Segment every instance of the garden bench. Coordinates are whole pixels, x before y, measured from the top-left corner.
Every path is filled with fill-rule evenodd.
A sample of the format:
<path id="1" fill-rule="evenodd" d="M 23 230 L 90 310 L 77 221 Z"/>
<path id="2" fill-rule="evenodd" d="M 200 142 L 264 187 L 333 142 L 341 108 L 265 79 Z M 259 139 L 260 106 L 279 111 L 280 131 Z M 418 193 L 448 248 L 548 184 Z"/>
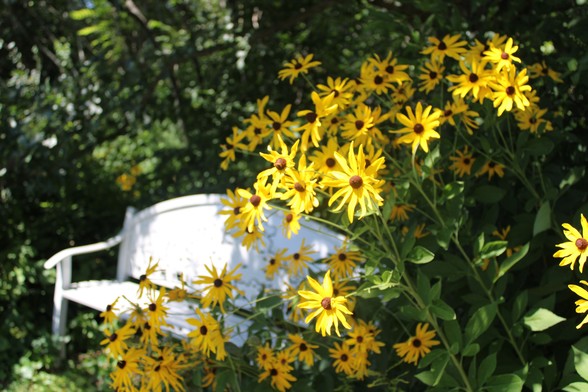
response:
<path id="1" fill-rule="evenodd" d="M 200 194 L 167 200 L 140 211 L 131 207 L 127 209 L 122 230 L 119 234 L 103 242 L 61 250 L 45 262 L 44 268 L 57 268 L 55 285 L 52 330 L 55 335 L 64 336 L 66 331 L 68 301 L 72 301 L 102 312 L 118 298 L 117 307 L 122 312 L 129 309 L 128 303 L 122 298 L 137 299 L 138 281 L 141 275 L 145 274 L 150 258 L 159 262 L 158 270 L 149 278 L 157 285 L 171 289 L 180 286 L 179 273 L 188 284 L 199 275 L 208 275 L 205 266 L 213 263 L 220 274 L 226 262 L 228 272 L 240 263 L 241 280 L 236 284 L 245 294 L 235 305 L 242 307 L 250 306 L 263 288 L 284 288 L 284 277 L 277 277 L 271 281 L 267 279 L 264 270 L 272 254 L 286 247 L 292 253 L 299 249 L 303 240 L 316 251 L 315 259 L 326 257 L 342 244 L 343 237 L 312 220 L 304 221 L 298 234 L 288 239 L 284 237 L 282 229 L 283 212 L 275 209 L 266 212 L 269 221 L 264 225 L 265 230 L 264 239 L 266 246 L 258 252 L 253 247 L 248 251 L 241 243 L 241 238 L 233 238 L 225 229 L 225 215 L 219 215 L 220 210 L 227 209 L 220 201 L 225 195 L 215 194 Z M 72 282 L 72 257 L 108 249 L 119 245 L 116 279 Z M 173 327 L 172 334 L 185 337 L 190 330 L 185 318 L 196 315 L 184 302 L 170 302 L 167 321 Z M 242 343 L 246 337 L 240 333 L 239 327 L 248 324 L 241 318 L 232 314 L 225 322 L 237 327 L 232 336 L 232 341 L 236 344 Z"/>

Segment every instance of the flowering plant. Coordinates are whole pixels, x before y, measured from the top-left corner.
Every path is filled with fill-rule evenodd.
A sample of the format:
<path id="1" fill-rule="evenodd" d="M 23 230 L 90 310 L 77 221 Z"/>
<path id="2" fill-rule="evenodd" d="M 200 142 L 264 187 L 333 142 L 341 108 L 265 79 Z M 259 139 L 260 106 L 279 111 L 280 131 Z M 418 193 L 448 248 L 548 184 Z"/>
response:
<path id="1" fill-rule="evenodd" d="M 161 331 L 151 332 L 150 348 L 160 359 L 152 365 L 144 347 L 129 349 L 109 332 L 104 342 L 119 364 L 113 375 L 113 386 L 123 391 L 146 385 L 128 377 L 130 373 L 148 379 L 150 387 L 183 390 L 188 370 L 196 371 L 199 386 L 220 389 L 256 384 L 282 391 L 299 388 L 332 389 L 336 378 L 340 390 L 351 390 L 359 385 L 392 389 L 511 390 L 572 385 L 578 381 L 569 369 L 557 377 L 548 375 L 552 358 L 540 350 L 553 339 L 545 332 L 565 321 L 555 309 L 555 297 L 550 292 L 530 291 L 535 281 L 525 275 L 540 258 L 541 238 L 552 225 L 552 209 L 559 195 L 575 181 L 547 170 L 546 159 L 553 147 L 558 114 L 541 106 L 542 94 L 553 94 L 563 79 L 543 62 L 527 65 L 513 38 L 497 34 L 469 41 L 458 34 L 430 38 L 415 63 L 405 63 L 392 53 L 366 58 L 354 77 L 327 76 L 323 83 L 313 83 L 311 71 L 322 66 L 312 55 L 298 56 L 279 71 L 279 78 L 293 84 L 304 78 L 310 88 L 305 98 L 276 109 L 267 96 L 257 101 L 257 110 L 238 127 L 234 127 L 222 148 L 224 170 L 242 154 L 251 155 L 264 165 L 250 185 L 227 191 L 226 228 L 249 248 L 263 247 L 265 214 L 284 213 L 284 232 L 293 237 L 307 220 L 316 220 L 347 237 L 341 247 L 325 260 L 313 260 L 312 250 L 302 247 L 293 259 L 280 249 L 268 263 L 265 275 L 286 274 L 299 285 L 273 295 L 289 304 L 283 317 L 295 323 L 282 329 L 271 327 L 250 337 L 242 349 L 253 354 L 247 360 L 224 349 L 228 334 L 211 314 L 199 312 L 191 321 L 195 330 L 176 352 L 154 342 Z M 224 315 L 232 296 L 238 296 L 239 272 L 209 269 L 210 275 L 192 283 L 209 285 L 201 303 L 206 308 L 219 306 Z M 571 264 L 580 256 L 580 271 L 585 261 L 587 221 L 582 217 L 583 235 L 567 224 L 566 239 L 554 257 L 563 257 L 562 265 Z M 191 296 L 184 285 L 177 293 L 159 291 L 152 303 L 164 313 L 149 312 L 151 329 L 165 322 L 165 305 L 158 300 Z M 579 312 L 587 312 L 588 290 L 571 284 L 570 288 L 584 299 L 577 301 Z M 574 348 L 575 358 L 588 358 L 585 343 Z M 585 367 L 579 359 L 574 369 L 585 379 Z M 311 269 L 308 265 L 321 263 L 324 269 Z"/>

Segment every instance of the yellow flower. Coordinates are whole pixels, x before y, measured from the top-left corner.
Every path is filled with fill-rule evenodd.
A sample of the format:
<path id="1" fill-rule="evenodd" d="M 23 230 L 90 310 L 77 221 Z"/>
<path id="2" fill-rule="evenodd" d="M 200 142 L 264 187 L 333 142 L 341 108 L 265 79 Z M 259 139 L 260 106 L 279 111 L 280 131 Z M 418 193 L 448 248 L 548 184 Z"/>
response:
<path id="1" fill-rule="evenodd" d="M 576 285 L 571 285 L 571 284 L 567 286 L 575 293 L 581 297 L 581 299 L 579 299 L 575 302 L 576 306 L 576 313 L 588 313 L 588 291 L 584 288 L 580 286 Z M 576 326 L 577 329 L 581 328 L 584 324 L 588 322 L 588 314 L 579 325 Z M 582 280 L 579 282 L 588 287 L 588 281 Z"/>
<path id="2" fill-rule="evenodd" d="M 340 248 L 336 249 L 336 252 L 328 257 L 327 262 L 330 268 L 333 272 L 333 277 L 336 279 L 341 279 L 349 277 L 353 274 L 353 271 L 357 263 L 363 261 L 363 257 L 359 251 L 353 251 L 348 249 L 348 243 L 343 243 Z"/>
<path id="3" fill-rule="evenodd" d="M 316 355 L 313 349 L 317 349 L 320 346 L 309 343 L 301 336 L 292 334 L 288 334 L 288 338 L 292 341 L 292 345 L 288 349 L 293 356 L 297 356 L 298 360 L 304 362 L 308 367 L 312 367 L 314 363 L 314 358 Z"/>
<path id="4" fill-rule="evenodd" d="M 542 131 L 552 131 L 553 129 L 551 122 L 541 117 L 547 112 L 547 109 L 540 109 L 537 105 L 532 105 L 523 111 L 516 111 L 515 116 L 518 125 L 521 130 L 525 131 L 527 130 L 532 133 L 537 133 L 543 125 Z"/>
<path id="5" fill-rule="evenodd" d="M 588 256 L 588 251 L 586 250 L 588 247 L 588 222 L 583 214 L 581 214 L 581 220 L 582 234 L 568 223 L 562 224 L 564 230 L 563 232 L 568 241 L 555 245 L 560 248 L 563 248 L 554 253 L 553 257 L 562 258 L 562 259 L 559 265 L 562 266 L 570 265 L 570 269 L 574 269 L 575 262 L 579 259 L 579 271 L 583 272 L 584 265 Z"/>
<path id="6" fill-rule="evenodd" d="M 554 81 L 558 83 L 562 83 L 563 81 L 561 78 L 559 73 L 552 69 L 548 67 L 545 61 L 540 62 L 542 63 L 535 63 L 529 67 L 530 78 L 535 78 L 548 76 Z"/>
<path id="7" fill-rule="evenodd" d="M 265 269 L 265 274 L 268 279 L 273 279 L 275 275 L 281 267 L 286 259 L 285 253 L 287 250 L 287 248 L 284 248 L 275 253 L 272 257 L 269 258 L 268 263 Z"/>
<path id="8" fill-rule="evenodd" d="M 136 177 L 130 174 L 122 173 L 124 174 L 122 174 L 116 178 L 116 182 L 121 188 L 121 190 L 125 191 L 129 191 L 132 189 L 136 182 Z"/>
<path id="9" fill-rule="evenodd" d="M 341 344 L 334 342 L 334 347 L 329 349 L 330 357 L 334 359 L 333 365 L 337 373 L 344 372 L 347 376 L 351 376 L 354 372 L 354 366 L 355 355 L 353 354 L 349 345 L 345 343 Z"/>
<path id="10" fill-rule="evenodd" d="M 223 338 L 221 328 L 218 322 L 209 314 L 204 314 L 200 309 L 196 308 L 195 310 L 199 317 L 199 319 L 191 318 L 185 320 L 196 328 L 188 333 L 188 337 L 192 338 L 191 342 L 197 349 L 208 357 L 211 357 L 211 352 L 216 354 L 216 360 L 223 360 L 226 354 L 224 347 L 225 339 Z"/>
<path id="11" fill-rule="evenodd" d="M 337 105 L 332 103 L 336 94 L 332 93 L 322 99 L 314 90 L 311 94 L 311 98 L 315 106 L 315 110 L 304 110 L 297 112 L 297 116 L 305 118 L 306 123 L 297 129 L 303 132 L 300 138 L 302 151 L 306 151 L 308 147 L 309 138 L 315 147 L 318 147 L 323 135 L 320 132 L 322 124 L 321 119 L 328 117 L 337 110 Z"/>
<path id="12" fill-rule="evenodd" d="M 299 250 L 288 257 L 289 266 L 288 267 L 288 271 L 290 275 L 298 275 L 304 271 L 307 267 L 307 263 L 313 261 L 312 254 L 317 252 L 310 246 L 305 245 L 305 239 L 302 240 Z"/>
<path id="13" fill-rule="evenodd" d="M 428 324 L 419 323 L 417 326 L 415 336 L 410 337 L 406 342 L 394 344 L 394 348 L 398 356 L 402 357 L 405 362 L 417 365 L 420 358 L 422 358 L 431 351 L 431 347 L 440 344 L 440 342 L 432 339 L 436 336 L 435 331 L 428 331 Z"/>
<path id="14" fill-rule="evenodd" d="M 275 355 L 273 350 L 267 342 L 262 346 L 258 347 L 256 360 L 258 365 L 261 369 L 269 369 L 275 361 Z"/>
<path id="15" fill-rule="evenodd" d="M 221 169 L 227 170 L 230 163 L 236 161 L 236 150 L 239 149 L 247 152 L 248 148 L 245 144 L 241 143 L 247 133 L 241 131 L 236 127 L 232 127 L 232 133 L 233 131 L 232 137 L 227 137 L 226 140 L 227 144 L 220 145 L 224 150 L 218 155 L 224 159 L 221 163 Z"/>
<path id="16" fill-rule="evenodd" d="M 466 52 L 466 48 L 463 47 L 468 44 L 466 41 L 460 40 L 462 35 L 458 34 L 451 36 L 449 34 L 444 36 L 441 40 L 435 37 L 429 37 L 428 40 L 431 45 L 420 52 L 423 54 L 430 55 L 432 60 L 437 60 L 442 63 L 446 55 L 456 60 L 459 60 L 461 55 Z"/>
<path id="17" fill-rule="evenodd" d="M 224 307 L 224 303 L 227 297 L 233 298 L 233 290 L 234 290 L 243 295 L 243 292 L 235 288 L 231 282 L 241 278 L 241 274 L 235 274 L 236 270 L 242 265 L 238 264 L 234 269 L 227 273 L 227 265 L 226 262 L 220 275 L 214 265 L 209 266 L 205 265 L 209 275 L 198 276 L 198 279 L 193 281 L 194 284 L 203 284 L 207 285 L 203 291 L 202 305 L 206 307 L 213 307 L 219 304 L 222 313 L 225 313 Z"/>
<path id="18" fill-rule="evenodd" d="M 259 376 L 258 382 L 260 383 L 268 377 L 271 377 L 271 386 L 281 392 L 285 392 L 286 390 L 291 388 L 292 384 L 291 383 L 297 380 L 296 378 L 287 371 L 281 367 L 274 364 L 269 368 L 267 369 Z"/>
<path id="19" fill-rule="evenodd" d="M 313 154 L 310 159 L 314 164 L 316 170 L 323 174 L 327 174 L 333 171 L 341 171 L 341 167 L 338 163 L 335 157 L 335 152 L 339 151 L 340 147 L 335 137 L 331 137 L 333 138 L 329 138 L 326 144 L 322 144 L 319 149 L 314 150 Z"/>
<path id="20" fill-rule="evenodd" d="M 268 110 L 267 114 L 268 118 L 268 124 L 270 127 L 270 132 L 272 132 L 272 139 L 270 143 L 271 148 L 276 149 L 280 148 L 282 141 L 284 137 L 291 138 L 295 138 L 294 132 L 289 128 L 291 128 L 297 125 L 297 123 L 288 120 L 291 108 L 290 103 L 283 108 L 281 114 L 273 111 Z"/>
<path id="21" fill-rule="evenodd" d="M 101 345 L 107 345 L 107 349 L 112 357 L 116 358 L 120 355 L 124 354 L 128 348 L 126 341 L 135 334 L 135 330 L 129 322 L 122 327 L 112 333 L 107 329 L 103 330 L 106 336 L 107 337 L 100 342 Z"/>
<path id="22" fill-rule="evenodd" d="M 480 176 L 486 173 L 488 173 L 488 179 L 492 181 L 492 177 L 496 174 L 500 177 L 504 177 L 504 167 L 502 164 L 492 161 L 487 161 L 484 165 L 476 174 L 476 176 Z"/>
<path id="23" fill-rule="evenodd" d="M 133 381 L 134 377 L 143 373 L 140 368 L 140 364 L 144 356 L 146 356 L 146 352 L 144 349 L 132 347 L 127 352 L 122 355 L 121 359 L 117 361 L 116 368 L 110 375 L 112 380 L 111 387 L 115 390 L 125 390 L 132 391 L 136 390 Z"/>
<path id="24" fill-rule="evenodd" d="M 303 309 L 312 309 L 313 311 L 305 318 L 305 323 L 308 323 L 317 316 L 315 331 L 320 332 L 322 336 L 331 335 L 331 329 L 334 324 L 337 336 L 340 336 L 339 329 L 339 321 L 346 329 L 352 329 L 344 316 L 352 314 L 345 305 L 347 301 L 344 297 L 333 297 L 333 288 L 332 281 L 330 277 L 330 271 L 327 271 L 324 278 L 322 287 L 316 280 L 307 275 L 307 280 L 315 292 L 309 291 L 298 291 L 298 294 L 306 301 L 296 305 Z"/>
<path id="25" fill-rule="evenodd" d="M 280 137 L 279 139 L 281 152 L 273 150 L 268 153 L 259 153 L 264 159 L 272 164 L 272 167 L 259 173 L 257 177 L 258 181 L 266 178 L 271 175 L 273 179 L 272 186 L 274 190 L 280 183 L 287 171 L 295 166 L 295 158 L 298 148 L 299 140 L 296 141 L 289 152 L 288 147 Z"/>
<path id="26" fill-rule="evenodd" d="M 419 91 L 424 91 L 428 94 L 442 81 L 445 68 L 440 62 L 436 60 L 431 61 L 427 62 L 420 68 L 421 72 L 419 76 L 420 81 L 419 84 Z"/>
<path id="27" fill-rule="evenodd" d="M 489 49 L 482 54 L 484 54 L 484 58 L 494 65 L 495 72 L 500 72 L 502 68 L 505 68 L 507 71 L 515 67 L 511 67 L 513 62 L 521 63 L 521 59 L 513 55 L 518 50 L 518 46 L 513 45 L 513 39 L 509 37 L 504 47 L 498 47 L 491 45 Z"/>
<path id="28" fill-rule="evenodd" d="M 501 116 L 504 111 L 511 111 L 514 104 L 519 110 L 523 110 L 531 104 L 523 92 L 532 90 L 531 86 L 527 85 L 529 78 L 527 74 L 526 68 L 517 74 L 515 67 L 511 67 L 509 71 L 504 71 L 499 74 L 495 81 L 489 82 L 489 86 L 492 88 L 493 92 L 492 94 L 493 106 L 498 109 L 498 116 Z"/>
<path id="29" fill-rule="evenodd" d="M 318 61 L 312 61 L 313 57 L 313 54 L 310 54 L 304 57 L 301 55 L 296 56 L 293 60 L 284 64 L 284 68 L 278 72 L 278 76 L 280 80 L 289 79 L 290 84 L 293 84 L 294 79 L 295 79 L 301 74 L 307 74 L 310 68 L 319 66 L 321 63 Z"/>
<path id="30" fill-rule="evenodd" d="M 392 208 L 390 218 L 392 221 L 396 221 L 403 222 L 408 220 L 409 218 L 408 213 L 412 211 L 414 209 L 415 205 L 411 204 L 395 204 Z"/>
<path id="31" fill-rule="evenodd" d="M 340 111 L 341 110 L 348 106 L 353 96 L 352 91 L 352 84 L 348 82 L 348 78 L 341 79 L 340 77 L 333 79 L 330 75 L 327 79 L 327 85 L 320 84 L 316 86 L 319 91 L 319 96 L 323 98 L 333 93 L 334 97 L 332 103 L 337 105 Z"/>
<path id="32" fill-rule="evenodd" d="M 223 215 L 227 215 L 225 222 L 225 227 L 227 231 L 229 231 L 239 226 L 242 211 L 248 202 L 247 199 L 239 195 L 237 191 L 233 192 L 229 189 L 227 189 L 227 198 L 222 198 L 221 203 L 229 209 L 220 210 L 219 214 Z"/>
<path id="33" fill-rule="evenodd" d="M 164 301 L 166 297 L 166 289 L 163 287 L 161 287 L 158 294 L 157 298 L 154 298 L 155 292 L 151 292 L 149 296 L 150 303 L 147 308 L 143 309 L 147 316 L 148 321 L 151 327 L 158 329 L 163 325 L 167 325 L 165 318 L 167 317 L 167 313 L 168 307 L 164 306 Z"/>
<path id="34" fill-rule="evenodd" d="M 148 278 L 158 269 L 159 261 L 152 266 L 153 258 L 154 257 L 150 257 L 147 269 L 145 274 L 140 275 L 139 280 L 138 298 L 141 298 L 143 294 L 143 290 L 147 289 L 147 290 L 156 288 L 155 284 Z"/>
<path id="35" fill-rule="evenodd" d="M 455 84 L 455 85 L 449 88 L 448 91 L 453 91 L 453 95 L 459 95 L 462 99 L 469 93 L 478 101 L 483 102 L 484 98 L 492 92 L 488 87 L 488 83 L 492 78 L 493 76 L 490 70 L 485 69 L 486 62 L 482 61 L 473 62 L 469 64 L 470 68 L 467 67 L 464 61 L 460 61 L 459 65 L 463 73 L 460 75 L 451 75 L 447 76 L 448 80 Z"/>
<path id="36" fill-rule="evenodd" d="M 295 212 L 291 211 L 285 213 L 282 226 L 282 230 L 284 237 L 290 239 L 293 234 L 297 235 L 301 227 L 300 223 L 300 219 L 301 215 Z"/>
<path id="37" fill-rule="evenodd" d="M 456 156 L 452 156 L 449 158 L 453 163 L 449 168 L 455 172 L 459 177 L 463 177 L 465 174 L 470 175 L 472 167 L 475 161 L 472 153 L 468 151 L 469 146 L 466 146 L 463 151 L 456 150 Z"/>
<path id="38" fill-rule="evenodd" d="M 288 200 L 287 204 L 294 213 L 309 213 L 315 208 L 319 206 L 319 199 L 316 197 L 315 186 L 317 179 L 317 174 L 313 167 L 313 162 L 307 168 L 306 163 L 306 156 L 302 155 L 299 160 L 297 169 L 292 169 L 286 172 L 282 185 L 285 191 L 280 198 L 283 200 Z"/>
<path id="39" fill-rule="evenodd" d="M 103 323 L 106 324 L 110 324 L 114 322 L 118 317 L 117 316 L 114 312 L 119 310 L 120 309 L 115 307 L 120 297 L 119 298 L 118 296 L 112 304 L 107 305 L 106 310 L 100 313 L 100 317 L 103 319 Z"/>
<path id="40" fill-rule="evenodd" d="M 373 162 L 367 168 L 363 148 L 360 144 L 357 156 L 354 154 L 352 141 L 349 150 L 347 160 L 338 153 L 334 152 L 335 158 L 341 167 L 343 171 L 332 171 L 328 177 L 324 177 L 321 184 L 327 187 L 341 188 L 333 194 L 329 200 L 328 205 L 331 206 L 337 199 L 341 198 L 339 205 L 335 208 L 334 212 L 341 211 L 346 203 L 348 206 L 347 210 L 349 222 L 353 222 L 355 210 L 358 204 L 361 210 L 360 214 L 360 218 L 376 211 L 383 203 L 383 198 L 380 196 L 381 188 L 385 182 L 384 180 L 378 180 L 376 177 L 378 171 L 384 163 L 384 158 L 382 157 Z"/>
<path id="41" fill-rule="evenodd" d="M 264 231 L 263 222 L 267 220 L 264 213 L 264 209 L 271 209 L 267 202 L 273 198 L 273 192 L 271 184 L 265 184 L 265 179 L 260 179 L 254 184 L 255 194 L 252 194 L 249 190 L 237 188 L 237 194 L 248 201 L 241 210 L 241 220 L 239 228 L 250 233 L 254 233 L 254 228 L 257 223 L 257 228 L 262 232 Z"/>
<path id="42" fill-rule="evenodd" d="M 404 143 L 408 144 L 412 143 L 412 154 L 415 154 L 419 146 L 426 152 L 430 150 L 427 143 L 430 138 L 440 138 L 440 135 L 434 130 L 439 124 L 440 111 L 432 111 L 432 106 L 428 106 L 423 110 L 421 103 L 418 101 L 415 114 L 410 106 L 405 107 L 408 114 L 408 118 L 405 114 L 398 113 L 395 118 L 406 127 L 399 130 L 390 132 L 404 134 L 398 140 L 399 143 Z"/>
<path id="43" fill-rule="evenodd" d="M 175 355 L 172 347 L 164 347 L 154 351 L 155 358 L 149 356 L 144 357 L 145 365 L 145 371 L 143 379 L 145 381 L 142 387 L 149 391 L 163 391 L 162 384 L 165 386 L 166 391 L 171 390 L 179 392 L 185 392 L 182 376 L 178 373 L 186 366 L 183 354 Z"/>
<path id="44" fill-rule="evenodd" d="M 357 105 L 353 113 L 350 113 L 345 116 L 345 120 L 342 126 L 341 136 L 349 140 L 354 140 L 359 144 L 367 144 L 371 143 L 371 131 L 374 126 L 374 119 L 371 108 L 363 103 Z"/>
<path id="45" fill-rule="evenodd" d="M 383 75 L 386 80 L 394 83 L 401 84 L 405 81 L 411 80 L 410 76 L 404 71 L 408 69 L 408 65 L 403 65 L 397 64 L 397 60 L 393 58 L 392 52 L 389 52 L 386 58 L 381 60 L 377 54 L 373 57 L 368 60 L 375 68 L 377 73 Z"/>

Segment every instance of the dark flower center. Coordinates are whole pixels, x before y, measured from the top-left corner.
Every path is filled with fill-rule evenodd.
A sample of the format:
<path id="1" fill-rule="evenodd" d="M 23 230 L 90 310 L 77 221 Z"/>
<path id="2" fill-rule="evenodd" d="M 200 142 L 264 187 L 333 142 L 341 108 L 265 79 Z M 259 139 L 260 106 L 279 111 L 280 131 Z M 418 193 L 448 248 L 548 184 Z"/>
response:
<path id="1" fill-rule="evenodd" d="M 340 94 L 338 90 L 334 89 L 332 89 L 331 92 L 331 94 L 334 94 L 334 97 L 337 98 Z"/>
<path id="2" fill-rule="evenodd" d="M 541 73 L 545 75 L 547 75 L 549 70 L 547 69 L 549 68 L 542 68 Z"/>
<path id="3" fill-rule="evenodd" d="M 299 260 L 300 258 L 300 254 L 298 253 L 294 253 L 293 256 L 294 260 Z"/>
<path id="4" fill-rule="evenodd" d="M 118 336 L 116 333 L 114 333 L 110 335 L 109 338 L 108 338 L 110 342 L 113 342 L 117 340 Z"/>
<path id="5" fill-rule="evenodd" d="M 277 159 L 274 164 L 274 167 L 281 171 L 285 169 L 287 165 L 287 162 L 285 158 L 281 157 Z"/>
<path id="6" fill-rule="evenodd" d="M 470 160 L 469 158 L 464 158 L 463 160 L 463 164 L 465 165 L 469 165 L 471 161 Z"/>
<path id="7" fill-rule="evenodd" d="M 274 259 L 273 257 L 272 260 L 271 258 L 269 262 L 270 264 L 271 265 L 275 265 L 276 261 L 275 257 Z"/>
<path id="8" fill-rule="evenodd" d="M 144 274 L 142 274 L 139 279 L 140 282 L 142 282 L 146 280 L 147 278 L 148 277 Z"/>
<path id="9" fill-rule="evenodd" d="M 276 376 L 278 375 L 278 371 L 274 368 L 273 367 L 270 371 L 270 375 L 275 377 Z"/>
<path id="10" fill-rule="evenodd" d="M 313 112 L 308 112 L 305 117 L 308 122 L 310 123 L 314 123 L 316 120 L 318 116 L 317 114 Z"/>
<path id="11" fill-rule="evenodd" d="M 361 177 L 357 175 L 353 175 L 349 180 L 349 183 L 352 188 L 354 189 L 358 189 L 363 185 L 363 181 Z"/>
<path id="12" fill-rule="evenodd" d="M 305 190 L 305 186 L 301 184 L 298 182 L 297 181 L 294 185 L 294 189 L 299 192 L 304 192 Z"/>
<path id="13" fill-rule="evenodd" d="M 325 164 L 326 162 L 327 167 L 331 168 L 335 166 L 336 162 L 336 160 L 334 158 L 330 157 L 328 159 L 327 157 Z"/>
<path id="14" fill-rule="evenodd" d="M 299 348 L 300 351 L 304 351 L 308 350 L 308 348 L 306 344 L 304 343 L 300 343 Z"/>
<path id="15" fill-rule="evenodd" d="M 442 51 L 447 49 L 447 46 L 444 41 L 441 41 L 438 45 L 438 50 L 442 50 Z"/>
<path id="16" fill-rule="evenodd" d="M 121 369 L 125 369 L 124 368 L 126 365 L 126 361 L 122 360 L 121 360 L 117 362 L 117 366 Z"/>
<path id="17" fill-rule="evenodd" d="M 358 343 L 362 343 L 363 342 L 363 338 L 362 336 L 358 336 L 357 338 L 356 336 L 356 340 Z"/>
<path id="18" fill-rule="evenodd" d="M 108 312 L 110 312 L 112 309 L 112 305 L 107 305 L 106 310 Z"/>
<path id="19" fill-rule="evenodd" d="M 331 304 L 331 298 L 329 297 L 324 297 L 321 302 L 321 306 L 326 310 L 330 310 L 332 309 Z"/>
<path id="20" fill-rule="evenodd" d="M 413 339 L 412 343 L 413 347 L 418 348 L 419 348 L 422 344 L 421 340 L 417 338 L 416 338 L 414 339 Z"/>
<path id="21" fill-rule="evenodd" d="M 444 111 L 444 116 L 447 117 L 451 116 L 453 113 L 451 109 L 448 109 Z"/>
<path id="22" fill-rule="evenodd" d="M 506 94 L 509 95 L 513 95 L 515 92 L 515 88 L 512 86 L 510 86 L 506 88 Z"/>
<path id="23" fill-rule="evenodd" d="M 357 130 L 361 130 L 364 126 L 364 122 L 360 120 L 356 120 L 358 121 L 355 121 L 355 126 Z"/>
<path id="24" fill-rule="evenodd" d="M 153 312 L 157 310 L 157 305 L 153 303 L 151 303 L 150 305 L 149 303 L 148 309 Z"/>
<path id="25" fill-rule="evenodd" d="M 331 120 L 331 124 L 334 125 L 338 123 L 339 121 L 337 117 L 333 117 Z"/>
<path id="26" fill-rule="evenodd" d="M 586 239 L 582 238 L 578 238 L 575 242 L 575 244 L 578 249 L 578 250 L 583 251 L 588 247 L 588 242 Z"/>
<path id="27" fill-rule="evenodd" d="M 383 78 L 379 75 L 377 75 L 374 79 L 374 83 L 377 85 L 379 85 L 383 83 Z"/>
<path id="28" fill-rule="evenodd" d="M 215 279 L 213 283 L 215 287 L 219 288 L 220 287 L 223 285 L 223 281 L 221 279 L 217 278 L 218 279 Z"/>
<path id="29" fill-rule="evenodd" d="M 490 162 L 489 161 L 488 166 L 490 169 L 494 168 L 496 164 L 494 162 Z"/>
<path id="30" fill-rule="evenodd" d="M 502 58 L 500 59 L 507 60 L 509 59 L 509 54 L 505 52 L 502 52 L 500 57 Z"/>
<path id="31" fill-rule="evenodd" d="M 424 126 L 422 124 L 418 123 L 413 127 L 413 129 L 416 134 L 420 134 L 424 132 Z"/>
<path id="32" fill-rule="evenodd" d="M 206 335 L 208 331 L 207 327 L 204 325 L 203 324 L 200 328 L 200 331 L 201 335 Z"/>
<path id="33" fill-rule="evenodd" d="M 260 205 L 261 201 L 261 197 L 258 195 L 252 195 L 249 201 L 254 207 L 258 207 Z"/>
<path id="34" fill-rule="evenodd" d="M 151 325 L 147 322 L 146 322 L 143 327 L 145 330 L 149 330 L 151 329 Z"/>
<path id="35" fill-rule="evenodd" d="M 536 124 L 537 123 L 537 119 L 533 118 L 532 118 L 528 121 L 532 124 Z"/>
<path id="36" fill-rule="evenodd" d="M 431 79 L 433 80 L 437 78 L 438 74 L 438 73 L 434 71 L 432 71 L 430 72 L 429 73 L 430 80 Z"/>
<path id="37" fill-rule="evenodd" d="M 235 215 L 239 215 L 240 213 L 240 207 L 235 207 L 233 210 L 233 214 Z"/>
<path id="38" fill-rule="evenodd" d="M 294 66 L 294 69 L 299 70 L 302 68 L 302 64 L 301 64 L 297 62 L 296 62 Z"/>
<path id="39" fill-rule="evenodd" d="M 275 131 L 277 131 L 281 129 L 282 124 L 279 122 L 273 122 L 272 126 Z"/>
<path id="40" fill-rule="evenodd" d="M 394 66 L 390 65 L 388 65 L 385 69 L 386 72 L 390 74 L 393 74 L 395 69 L 394 70 Z"/>
<path id="41" fill-rule="evenodd" d="M 342 354 L 340 358 L 341 361 L 343 362 L 347 362 L 349 358 L 348 358 L 347 354 Z"/>
<path id="42" fill-rule="evenodd" d="M 287 214 L 285 218 L 286 222 L 290 223 L 290 221 L 291 223 L 293 219 L 293 215 L 291 214 Z"/>
<path id="43" fill-rule="evenodd" d="M 471 73 L 469 76 L 469 81 L 472 83 L 478 82 L 479 78 L 476 73 Z"/>
<path id="44" fill-rule="evenodd" d="M 338 259 L 341 261 L 345 261 L 347 258 L 346 254 L 345 253 L 341 253 L 338 255 Z"/>

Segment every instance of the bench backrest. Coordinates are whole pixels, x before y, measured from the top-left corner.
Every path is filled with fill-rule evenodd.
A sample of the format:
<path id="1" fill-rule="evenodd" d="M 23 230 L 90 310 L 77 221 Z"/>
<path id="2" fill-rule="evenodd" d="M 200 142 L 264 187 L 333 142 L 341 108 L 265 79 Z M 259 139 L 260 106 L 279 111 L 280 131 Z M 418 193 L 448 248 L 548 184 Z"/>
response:
<path id="1" fill-rule="evenodd" d="M 239 288 L 244 291 L 249 300 L 254 299 L 262 287 L 273 288 L 284 288 L 285 275 L 278 276 L 271 281 L 266 278 L 264 270 L 270 258 L 280 249 L 287 248 L 289 254 L 296 252 L 304 239 L 305 245 L 312 246 L 317 253 L 312 256 L 317 259 L 326 257 L 343 243 L 343 237 L 313 221 L 303 221 L 300 232 L 288 239 L 282 233 L 281 223 L 284 215 L 282 211 L 272 210 L 266 212 L 269 220 L 264 226 L 265 230 L 264 239 L 267 248 L 260 248 L 259 252 L 252 248 L 248 251 L 241 243 L 241 238 L 234 238 L 226 232 L 224 222 L 227 215 L 220 215 L 219 211 L 227 208 L 220 202 L 224 195 L 214 194 L 202 194 L 177 198 L 162 202 L 139 212 L 129 210 L 125 220 L 118 262 L 118 280 L 124 280 L 130 277 L 137 279 L 146 271 L 150 258 L 159 262 L 159 270 L 153 277 L 157 283 L 172 288 L 179 285 L 178 274 L 183 273 L 185 281 L 189 283 L 200 275 L 208 275 L 205 265 L 214 264 L 220 274 L 225 263 L 228 263 L 228 272 L 238 264 L 243 264 L 239 270 L 242 276 Z"/>

